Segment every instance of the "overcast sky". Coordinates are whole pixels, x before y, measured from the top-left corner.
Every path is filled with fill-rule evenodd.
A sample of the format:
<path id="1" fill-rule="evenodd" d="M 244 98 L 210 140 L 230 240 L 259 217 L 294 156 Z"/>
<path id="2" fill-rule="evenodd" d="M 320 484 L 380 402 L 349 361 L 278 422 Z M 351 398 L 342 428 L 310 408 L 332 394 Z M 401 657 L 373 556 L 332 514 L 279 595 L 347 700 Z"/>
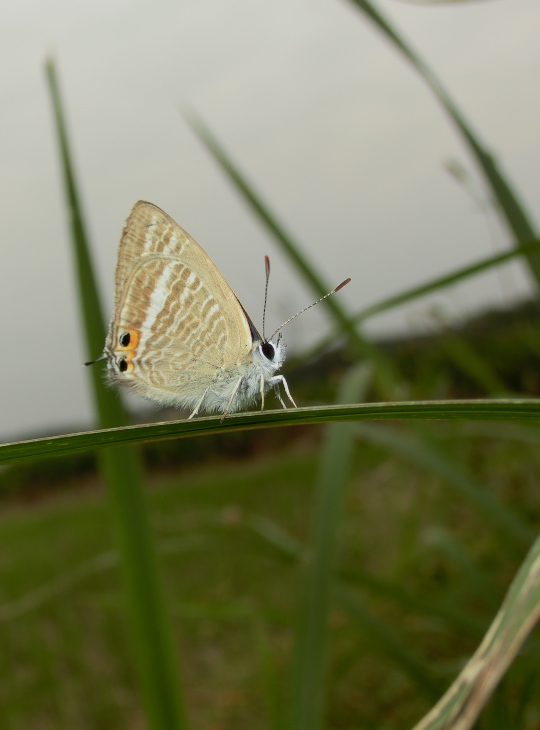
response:
<path id="1" fill-rule="evenodd" d="M 3 234 L 0 279 L 1 392 L 0 439 L 93 425 L 79 320 L 56 140 L 43 65 L 48 53 L 56 59 L 85 210 L 107 315 L 112 315 L 113 277 L 119 236 L 133 203 L 142 197 L 162 207 L 197 239 L 219 266 L 256 323 L 261 320 L 265 252 L 273 261 L 268 318 L 270 329 L 313 298 L 227 182 L 178 113 L 182 104 L 195 108 L 333 286 L 349 275 L 354 280 L 340 295 L 352 311 L 508 246 L 505 237 L 444 170 L 444 161 L 458 160 L 472 170 L 469 158 L 445 115 L 419 78 L 347 0 L 184 0 L 4 1 L 0 8 L 0 143 Z M 497 0 L 430 8 L 380 0 L 379 6 L 438 75 L 513 182 L 534 221 L 539 219 L 540 3 L 536 0 Z M 518 264 L 501 273 L 479 277 L 437 299 L 448 314 L 462 316 L 490 303 L 503 303 L 527 294 L 529 282 Z M 371 332 L 403 331 L 410 326 L 430 327 L 429 300 L 371 321 Z M 325 329 L 323 309 L 305 314 L 284 332 L 290 345 L 314 341 Z"/>

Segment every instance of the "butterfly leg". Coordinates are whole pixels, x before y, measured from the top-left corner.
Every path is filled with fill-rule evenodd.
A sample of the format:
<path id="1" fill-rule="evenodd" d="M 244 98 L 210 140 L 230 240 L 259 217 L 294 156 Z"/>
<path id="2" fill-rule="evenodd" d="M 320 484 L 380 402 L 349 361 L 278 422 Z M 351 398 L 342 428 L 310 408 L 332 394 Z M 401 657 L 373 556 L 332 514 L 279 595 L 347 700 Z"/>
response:
<path id="1" fill-rule="evenodd" d="M 260 384 L 261 404 L 261 413 L 264 409 L 264 386 L 265 382 L 264 380 L 264 376 L 261 372 Z"/>
<path id="2" fill-rule="evenodd" d="M 277 397 L 281 404 L 284 409 L 287 409 L 287 407 L 281 396 L 278 385 L 276 385 L 275 388 L 275 392 Z"/>
<path id="3" fill-rule="evenodd" d="M 234 398 L 243 379 L 244 378 L 240 377 L 237 382 L 231 394 L 229 401 L 221 419 L 221 423 L 222 422 L 228 414 L 232 404 Z"/>
<path id="4" fill-rule="evenodd" d="M 195 416 L 196 416 L 201 405 L 209 389 L 209 387 L 207 387 L 202 396 L 197 403 L 194 409 L 188 418 L 188 420 L 190 420 Z"/>
<path id="5" fill-rule="evenodd" d="M 271 378 L 269 382 L 273 385 L 277 386 L 280 382 L 282 384 L 287 395 L 292 404 L 296 408 L 297 406 L 290 393 L 286 379 L 282 376 L 276 376 Z M 286 407 L 278 392 L 278 397 L 284 408 Z"/>

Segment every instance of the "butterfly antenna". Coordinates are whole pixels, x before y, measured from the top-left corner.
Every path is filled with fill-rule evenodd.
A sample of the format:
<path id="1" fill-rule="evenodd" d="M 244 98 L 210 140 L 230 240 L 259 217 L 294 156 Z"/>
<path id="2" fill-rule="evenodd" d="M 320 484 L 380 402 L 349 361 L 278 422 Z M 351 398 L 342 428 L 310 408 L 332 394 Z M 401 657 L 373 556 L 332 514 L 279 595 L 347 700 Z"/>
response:
<path id="1" fill-rule="evenodd" d="M 318 304 L 330 296 L 336 293 L 349 283 L 352 278 L 348 278 L 342 282 L 334 289 L 319 299 L 303 309 L 298 312 L 293 316 L 287 320 L 281 325 L 275 331 L 270 338 L 270 340 L 273 340 L 274 336 L 286 325 L 301 314 Z"/>
<path id="2" fill-rule="evenodd" d="M 89 366 L 101 361 L 105 360 L 107 359 L 107 355 L 104 354 L 99 358 L 93 361 L 85 362 L 84 364 L 85 366 Z"/>
<path id="3" fill-rule="evenodd" d="M 265 278 L 266 276 L 264 302 L 262 323 L 262 327 L 263 341 L 267 342 L 266 341 L 265 336 L 265 320 L 267 304 L 268 286 L 269 282 L 270 268 L 270 261 L 268 256 L 265 256 Z"/>

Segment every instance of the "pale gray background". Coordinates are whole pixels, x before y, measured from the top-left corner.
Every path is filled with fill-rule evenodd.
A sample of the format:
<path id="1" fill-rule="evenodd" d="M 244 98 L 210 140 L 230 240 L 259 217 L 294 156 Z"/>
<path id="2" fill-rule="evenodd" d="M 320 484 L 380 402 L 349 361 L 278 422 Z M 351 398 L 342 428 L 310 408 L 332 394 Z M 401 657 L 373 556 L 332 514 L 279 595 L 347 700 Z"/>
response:
<path id="1" fill-rule="evenodd" d="M 352 310 L 506 247 L 506 239 L 444 170 L 443 161 L 457 158 L 471 167 L 459 139 L 424 84 L 346 0 L 187 0 L 179 3 L 162 0 L 36 1 L 4 0 L 0 8 L 2 258 L 0 273 L 1 350 L 0 439 L 92 425 L 70 251 L 56 141 L 42 63 L 48 53 L 56 57 L 102 294 L 111 314 L 116 247 L 125 218 L 136 199 L 145 198 L 164 208 L 206 247 L 256 322 L 260 323 L 264 253 L 273 255 L 268 325 L 276 325 L 313 298 L 259 227 L 181 118 L 178 109 L 185 103 L 197 109 L 292 233 L 298 236 L 332 286 L 348 275 L 354 280 L 341 295 Z M 434 69 L 508 172 L 533 218 L 539 214 L 539 155 L 540 3 L 536 0 L 501 0 L 427 8 L 387 0 L 378 4 Z M 449 316 L 462 316 L 489 303 L 502 303 L 524 296 L 530 288 L 519 264 L 500 274 L 483 275 L 437 299 Z M 370 332 L 398 332 L 410 327 L 430 328 L 429 301 L 423 300 L 412 307 L 370 321 Z M 298 319 L 285 333 L 289 342 L 308 343 L 325 331 L 325 312 L 315 310 Z"/>

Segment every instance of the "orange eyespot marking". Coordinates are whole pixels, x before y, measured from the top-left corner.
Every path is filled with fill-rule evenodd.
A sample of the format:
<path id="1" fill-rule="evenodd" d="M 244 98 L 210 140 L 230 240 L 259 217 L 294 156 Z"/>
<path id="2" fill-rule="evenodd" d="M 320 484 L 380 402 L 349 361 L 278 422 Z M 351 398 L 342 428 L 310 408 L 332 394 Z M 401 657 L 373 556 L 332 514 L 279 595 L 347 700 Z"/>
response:
<path id="1" fill-rule="evenodd" d="M 140 339 L 140 334 L 137 330 L 133 329 L 120 329 L 119 332 L 117 350 L 125 350 L 132 351 L 136 350 L 138 344 Z"/>

